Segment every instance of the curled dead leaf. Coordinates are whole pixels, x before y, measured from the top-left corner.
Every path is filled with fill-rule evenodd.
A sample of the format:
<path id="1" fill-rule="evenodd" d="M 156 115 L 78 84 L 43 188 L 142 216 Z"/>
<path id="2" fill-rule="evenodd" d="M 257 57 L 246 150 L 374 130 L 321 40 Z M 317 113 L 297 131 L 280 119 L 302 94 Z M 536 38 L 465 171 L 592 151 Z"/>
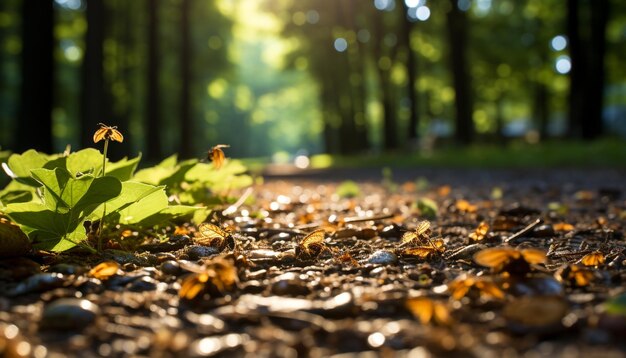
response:
<path id="1" fill-rule="evenodd" d="M 114 261 L 106 261 L 99 264 L 92 268 L 89 272 L 89 276 L 93 277 L 100 280 L 106 280 L 112 276 L 117 274 L 120 269 L 120 265 Z"/>

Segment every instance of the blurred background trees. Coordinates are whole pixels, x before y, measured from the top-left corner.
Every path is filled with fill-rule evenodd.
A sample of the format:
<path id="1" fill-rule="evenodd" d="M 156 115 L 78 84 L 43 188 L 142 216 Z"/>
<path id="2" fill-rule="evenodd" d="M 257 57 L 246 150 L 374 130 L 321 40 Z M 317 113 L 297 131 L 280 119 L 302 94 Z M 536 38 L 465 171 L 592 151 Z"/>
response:
<path id="1" fill-rule="evenodd" d="M 296 152 L 345 154 L 387 151 L 417 151 L 439 145 L 469 145 L 474 142 L 505 143 L 512 140 L 535 142 L 551 138 L 595 139 L 609 134 L 626 137 L 626 4 L 617 0 L 270 0 L 37 0 L 2 0 L 0 8 L 0 147 L 18 152 L 30 147 L 46 151 L 62 151 L 67 143 L 76 148 L 92 146 L 91 137 L 99 122 L 118 126 L 127 137 L 124 145 L 111 147 L 113 158 L 142 152 L 151 162 L 177 151 L 184 157 L 201 156 L 212 144 L 230 143 L 229 156 L 254 157 Z"/>

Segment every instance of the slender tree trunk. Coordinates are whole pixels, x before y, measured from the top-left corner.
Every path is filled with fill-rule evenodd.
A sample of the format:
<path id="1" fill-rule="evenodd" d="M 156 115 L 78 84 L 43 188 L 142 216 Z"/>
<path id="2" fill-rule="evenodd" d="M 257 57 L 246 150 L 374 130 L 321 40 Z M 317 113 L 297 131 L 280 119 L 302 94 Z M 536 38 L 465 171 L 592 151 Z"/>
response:
<path id="1" fill-rule="evenodd" d="M 381 67 L 379 60 L 385 55 L 387 55 L 391 60 L 395 59 L 395 49 L 393 49 L 387 54 L 383 53 L 382 44 L 385 34 L 385 27 L 382 18 L 382 14 L 375 14 L 373 20 L 373 30 L 375 42 L 373 54 L 375 63 L 377 63 L 376 68 L 379 79 L 379 88 L 383 111 L 383 148 L 386 150 L 392 150 L 398 148 L 397 126 L 396 115 L 395 111 L 396 107 L 393 84 L 390 77 L 390 67 Z"/>
<path id="2" fill-rule="evenodd" d="M 147 84 L 146 111 L 147 115 L 145 127 L 146 129 L 146 158 L 150 161 L 157 161 L 162 157 L 161 142 L 159 134 L 161 130 L 160 105 L 159 80 L 160 82 L 159 70 L 160 64 L 159 41 L 158 34 L 159 26 L 158 9 L 159 0 L 147 0 L 148 24 L 148 63 Z"/>
<path id="3" fill-rule="evenodd" d="M 181 0 L 181 47 L 180 62 L 181 74 L 180 121 L 180 153 L 183 158 L 189 158 L 195 155 L 194 151 L 193 140 L 194 138 L 191 111 L 191 98 L 190 94 L 191 78 L 191 43 L 190 22 L 191 0 Z"/>
<path id="4" fill-rule="evenodd" d="M 47 0 L 23 1 L 23 42 L 21 68 L 22 78 L 19 120 L 17 127 L 17 138 L 15 145 L 17 152 L 32 148 L 49 153 L 53 151 L 52 132 L 52 118 L 54 69 L 53 54 L 54 39 L 53 34 L 54 17 L 53 12 L 53 1 Z"/>
<path id="5" fill-rule="evenodd" d="M 534 87 L 534 115 L 539 133 L 540 139 L 543 140 L 548 137 L 548 122 L 549 118 L 548 97 L 548 89 L 546 85 L 540 82 L 536 82 Z"/>
<path id="6" fill-rule="evenodd" d="M 608 0 L 594 0 L 590 2 L 590 26 L 586 28 L 590 29 L 590 39 L 588 51 L 586 51 L 589 57 L 589 72 L 586 77 L 590 82 L 587 88 L 590 116 L 582 119 L 582 137 L 587 140 L 599 138 L 603 133 L 603 103 L 605 80 L 604 60 L 606 49 L 606 29 L 608 21 L 609 11 L 609 4 Z"/>
<path id="7" fill-rule="evenodd" d="M 573 138 L 580 138 L 582 135 L 582 123 L 584 117 L 590 115 L 588 103 L 589 98 L 585 98 L 585 88 L 586 82 L 585 77 L 586 69 L 588 65 L 585 57 L 583 41 L 580 30 L 579 0 L 567 0 L 567 30 L 569 43 L 571 63 L 570 78 L 569 110 L 568 129 L 568 137 Z"/>
<path id="8" fill-rule="evenodd" d="M 473 139 L 474 135 L 473 114 L 473 102 L 471 90 L 471 79 L 467 67 L 467 46 L 469 26 L 466 13 L 458 8 L 456 0 L 450 0 L 451 8 L 447 15 L 447 23 L 450 49 L 449 51 L 451 71 L 453 78 L 453 83 L 455 94 L 455 141 L 459 144 L 465 145 L 470 143 Z"/>
<path id="9" fill-rule="evenodd" d="M 110 107 L 105 105 L 105 97 L 103 63 L 104 19 L 105 9 L 103 0 L 88 0 L 86 12 L 87 24 L 85 57 L 83 61 L 82 76 L 81 117 L 82 128 L 81 133 L 81 146 L 84 148 L 93 146 L 93 133 L 98 127 L 98 123 L 103 122 L 107 122 L 110 115 Z"/>
<path id="10" fill-rule="evenodd" d="M 409 101 L 409 116 L 408 137 L 409 141 L 415 143 L 419 137 L 418 133 L 419 121 L 418 94 L 415 87 L 417 79 L 417 57 L 411 46 L 411 41 L 414 23 L 407 18 L 407 13 L 409 9 L 405 2 L 401 1 L 404 11 L 400 12 L 401 16 L 400 20 L 402 24 L 400 37 L 404 47 L 406 48 L 407 54 L 406 64 L 407 72 L 407 94 Z"/>
<path id="11" fill-rule="evenodd" d="M 116 62 L 116 71 L 110 76 L 105 76 L 105 108 L 110 108 L 110 124 L 117 126 L 124 133 L 128 133 L 132 106 L 132 102 L 122 96 L 116 95 L 113 91 L 114 86 L 120 86 L 125 89 L 127 93 L 132 93 L 133 64 L 131 60 L 132 54 L 136 48 L 132 34 L 134 26 L 134 20 L 131 16 L 136 10 L 137 2 L 121 1 L 118 0 L 113 6 L 106 7 L 106 18 L 116 19 L 106 31 L 108 36 L 117 42 L 116 51 L 113 56 L 113 59 L 107 59 L 106 52 L 104 61 L 111 60 Z M 116 160 L 130 155 L 131 144 L 134 140 L 133 136 L 128 135 L 122 143 L 117 143 L 113 146 L 109 146 L 108 150 L 109 158 Z"/>

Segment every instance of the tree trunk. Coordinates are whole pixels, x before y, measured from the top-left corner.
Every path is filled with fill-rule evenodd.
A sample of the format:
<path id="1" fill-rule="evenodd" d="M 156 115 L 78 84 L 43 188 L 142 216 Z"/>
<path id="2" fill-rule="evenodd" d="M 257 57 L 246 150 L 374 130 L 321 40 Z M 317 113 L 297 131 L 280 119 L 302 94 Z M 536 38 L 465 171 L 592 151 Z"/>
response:
<path id="1" fill-rule="evenodd" d="M 548 122 L 549 118 L 548 97 L 548 90 L 547 86 L 543 83 L 537 82 L 534 87 L 534 106 L 533 104 L 534 115 L 539 133 L 539 137 L 542 141 L 548 137 Z"/>
<path id="2" fill-rule="evenodd" d="M 409 101 L 409 115 L 408 138 L 412 144 L 416 144 L 418 137 L 419 118 L 418 99 L 418 94 L 415 87 L 417 79 L 417 60 L 416 55 L 411 46 L 411 39 L 414 26 L 414 23 L 407 18 L 407 13 L 409 9 L 405 2 L 401 1 L 404 11 L 401 12 L 401 20 L 402 25 L 400 37 L 404 47 L 406 48 L 407 54 L 406 64 L 407 72 L 407 94 Z"/>
<path id="3" fill-rule="evenodd" d="M 103 0 L 88 0 L 86 12 L 87 24 L 87 29 L 85 43 L 85 53 L 82 71 L 81 120 L 82 125 L 81 136 L 81 146 L 85 148 L 93 146 L 93 133 L 99 128 L 98 123 L 103 122 L 110 125 L 107 121 L 111 112 L 109 106 L 105 106 L 105 98 L 103 64 L 104 18 L 105 10 Z"/>
<path id="4" fill-rule="evenodd" d="M 395 47 L 389 51 L 391 53 L 384 53 L 382 46 L 386 32 L 384 23 L 382 18 L 383 14 L 375 14 L 372 20 L 373 24 L 374 43 L 373 50 L 374 60 L 379 80 L 379 88 L 383 111 L 383 148 L 386 150 L 392 150 L 398 148 L 397 126 L 396 115 L 395 111 L 396 107 L 393 84 L 391 80 L 391 65 L 387 67 L 383 68 L 379 62 L 382 57 L 386 55 L 393 61 L 396 54 Z"/>
<path id="5" fill-rule="evenodd" d="M 573 138 L 580 138 L 582 135 L 582 123 L 584 117 L 590 115 L 589 111 L 588 100 L 585 96 L 585 91 L 586 81 L 585 77 L 586 69 L 588 65 L 585 57 L 583 41 L 580 30 L 579 0 L 567 0 L 567 30 L 569 43 L 571 63 L 571 69 L 569 74 L 570 80 L 569 108 L 568 129 L 568 137 Z"/>
<path id="6" fill-rule="evenodd" d="M 590 36 L 589 47 L 586 52 L 589 57 L 589 64 L 587 78 L 590 86 L 586 86 L 589 105 L 590 116 L 582 118 L 582 138 L 587 140 L 599 138 L 603 133 L 603 103 L 605 80 L 604 60 L 606 49 L 606 29 L 608 21 L 609 12 L 609 8 L 608 0 L 594 0 L 590 2 L 590 27 Z"/>
<path id="7" fill-rule="evenodd" d="M 189 158 L 194 156 L 194 152 L 193 139 L 194 139 L 191 112 L 191 98 L 190 94 L 191 78 L 191 44 L 190 21 L 191 0 L 181 0 L 181 47 L 180 62 L 181 73 L 180 122 L 180 155 L 184 158 Z"/>
<path id="8" fill-rule="evenodd" d="M 473 103 L 471 91 L 471 79 L 468 72 L 467 65 L 467 43 L 469 27 L 466 13 L 458 8 L 456 0 L 450 0 L 451 8 L 447 15 L 447 23 L 450 49 L 449 51 L 451 71 L 453 78 L 453 85 L 455 93 L 455 133 L 454 137 L 456 142 L 463 145 L 469 144 L 473 139 L 474 135 L 473 114 Z"/>
<path id="9" fill-rule="evenodd" d="M 22 79 L 20 105 L 17 128 L 17 139 L 15 143 L 16 150 L 20 152 L 30 148 L 49 153 L 53 152 L 52 131 L 52 120 L 54 68 L 53 55 L 54 40 L 53 31 L 54 20 L 53 7 L 53 1 L 47 0 L 23 1 L 23 40 L 21 68 Z"/>
<path id="10" fill-rule="evenodd" d="M 145 137 L 146 159 L 150 161 L 157 161 L 162 157 L 161 144 L 161 140 L 159 134 L 161 130 L 160 105 L 159 83 L 160 79 L 159 73 L 160 61 L 158 32 L 159 28 L 158 9 L 159 0 L 147 0 L 148 22 L 148 64 L 147 83 L 146 112 L 147 116 L 145 126 L 146 130 Z"/>

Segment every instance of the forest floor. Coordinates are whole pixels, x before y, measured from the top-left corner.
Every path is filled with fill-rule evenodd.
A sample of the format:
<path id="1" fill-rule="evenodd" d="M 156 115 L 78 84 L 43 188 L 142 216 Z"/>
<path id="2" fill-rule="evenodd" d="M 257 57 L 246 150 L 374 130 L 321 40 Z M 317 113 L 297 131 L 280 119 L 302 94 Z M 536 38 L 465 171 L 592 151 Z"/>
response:
<path id="1" fill-rule="evenodd" d="M 555 170 L 361 169 L 302 171 L 278 167 L 270 168 L 247 201 L 214 221 L 226 232 L 199 230 L 188 224 L 180 226 L 164 241 L 144 242 L 133 251 L 105 250 L 101 256 L 77 252 L 57 255 L 36 254 L 0 260 L 0 352 L 7 356 L 281 356 L 344 357 L 356 352 L 371 352 L 368 356 L 585 357 L 626 357 L 626 191 L 624 170 Z"/>

